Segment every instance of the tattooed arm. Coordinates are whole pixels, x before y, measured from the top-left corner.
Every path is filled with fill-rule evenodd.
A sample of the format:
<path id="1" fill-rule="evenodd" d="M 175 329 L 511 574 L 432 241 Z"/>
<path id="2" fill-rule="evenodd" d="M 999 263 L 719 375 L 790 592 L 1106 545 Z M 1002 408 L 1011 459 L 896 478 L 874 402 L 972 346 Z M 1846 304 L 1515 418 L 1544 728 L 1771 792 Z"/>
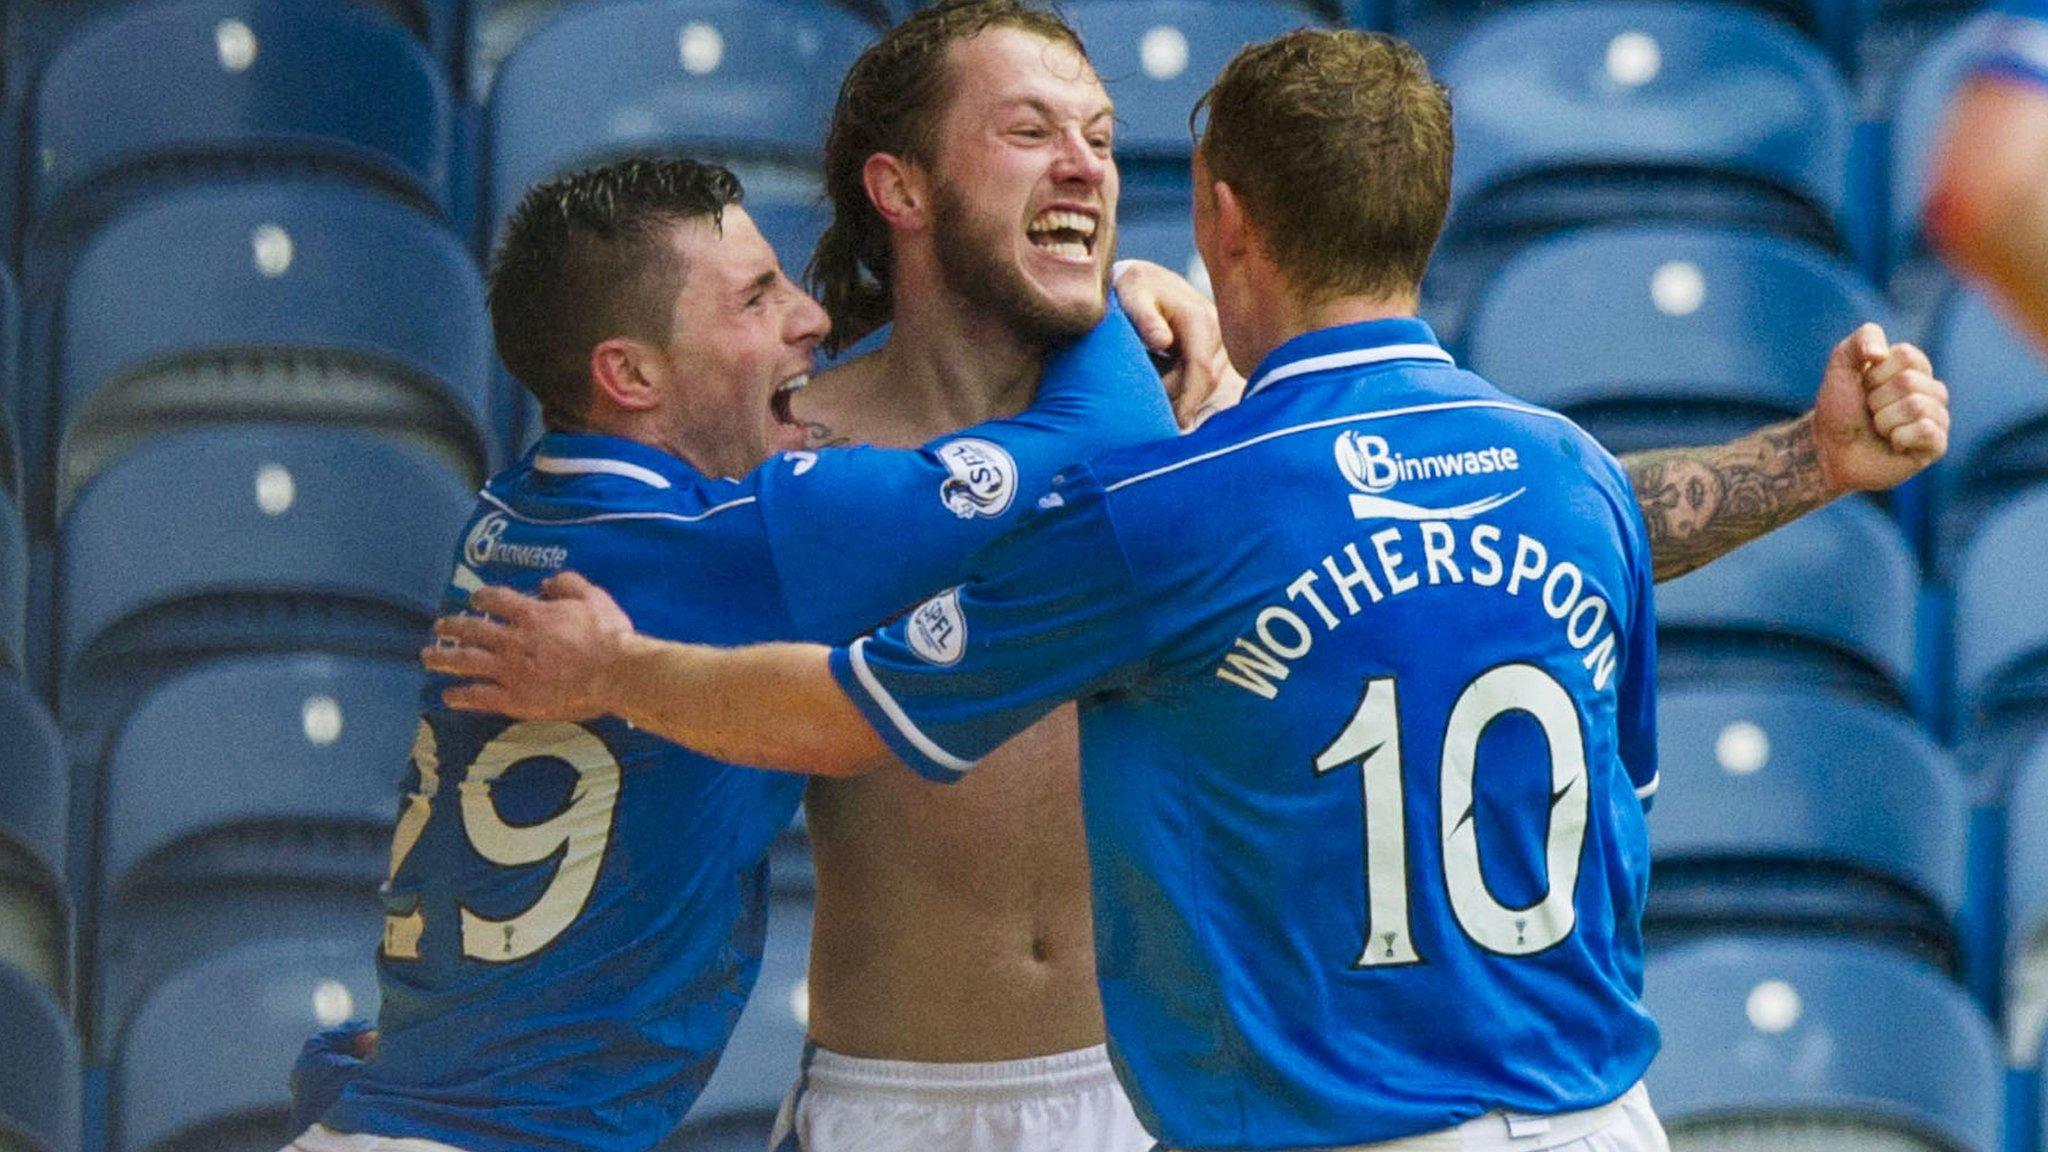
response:
<path id="1" fill-rule="evenodd" d="M 1811 413 L 1719 446 L 1643 452 L 1622 457 L 1649 530 L 1656 580 L 1667 580 L 1686 573 L 1849 492 L 1890 489 L 1919 472 L 1945 453 L 1949 423 L 1947 388 L 1934 376 L 1926 355 L 1910 344 L 1888 345 L 1876 325 L 1864 325 L 1833 350 Z"/>

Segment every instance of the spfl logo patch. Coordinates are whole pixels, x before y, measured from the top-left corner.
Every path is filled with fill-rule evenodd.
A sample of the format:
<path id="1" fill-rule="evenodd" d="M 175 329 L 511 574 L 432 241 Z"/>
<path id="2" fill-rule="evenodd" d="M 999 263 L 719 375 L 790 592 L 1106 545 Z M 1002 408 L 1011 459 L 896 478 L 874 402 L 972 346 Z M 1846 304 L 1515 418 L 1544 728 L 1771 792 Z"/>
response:
<path id="1" fill-rule="evenodd" d="M 937 456 L 950 473 L 941 488 L 941 498 L 949 510 L 962 519 L 1001 516 L 1011 504 L 1017 487 L 1017 470 L 1014 460 L 1002 447 L 986 440 L 967 438 L 949 442 L 938 449 Z"/>
<path id="2" fill-rule="evenodd" d="M 944 666 L 957 663 L 965 653 L 966 628 L 959 600 L 959 591 L 957 587 L 926 602 L 911 613 L 907 623 L 908 642 L 914 653 L 927 663 Z"/>

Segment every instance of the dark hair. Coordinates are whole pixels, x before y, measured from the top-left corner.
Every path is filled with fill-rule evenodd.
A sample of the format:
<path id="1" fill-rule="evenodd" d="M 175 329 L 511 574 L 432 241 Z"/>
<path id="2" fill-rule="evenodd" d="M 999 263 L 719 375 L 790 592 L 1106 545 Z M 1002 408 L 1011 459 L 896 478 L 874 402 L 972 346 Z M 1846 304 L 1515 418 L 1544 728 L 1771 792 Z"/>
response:
<path id="1" fill-rule="evenodd" d="M 1448 210 L 1453 142 L 1449 92 L 1431 77 L 1424 59 L 1407 43 L 1384 34 L 1307 28 L 1240 50 L 1196 106 L 1194 117 L 1209 114 L 1199 147 L 1210 177 L 1231 186 L 1293 287 L 1316 301 L 1351 295 L 1417 291 Z"/>
<path id="2" fill-rule="evenodd" d="M 724 207 L 741 202 L 744 193 L 737 178 L 722 166 L 685 159 L 636 157 L 530 187 L 508 221 L 489 276 L 489 306 L 498 352 L 508 370 L 538 399 L 547 427 L 578 427 L 587 414 L 591 397 L 589 359 L 595 345 L 620 336 L 666 344 L 672 336 L 674 302 L 687 272 L 671 241 L 676 224 L 706 216 L 721 228 Z"/>
<path id="3" fill-rule="evenodd" d="M 929 165 L 933 160 L 938 125 L 954 87 L 944 58 L 952 45 L 997 27 L 1016 28 L 1068 46 L 1087 58 L 1078 34 L 1055 13 L 1013 0 L 946 0 L 908 16 L 860 54 L 842 83 L 825 146 L 825 193 L 834 214 L 807 271 L 807 282 L 820 296 L 833 324 L 826 349 L 837 352 L 890 321 L 893 314 L 892 283 L 893 262 L 888 226 L 868 199 L 862 172 L 869 157 L 884 152 Z"/>

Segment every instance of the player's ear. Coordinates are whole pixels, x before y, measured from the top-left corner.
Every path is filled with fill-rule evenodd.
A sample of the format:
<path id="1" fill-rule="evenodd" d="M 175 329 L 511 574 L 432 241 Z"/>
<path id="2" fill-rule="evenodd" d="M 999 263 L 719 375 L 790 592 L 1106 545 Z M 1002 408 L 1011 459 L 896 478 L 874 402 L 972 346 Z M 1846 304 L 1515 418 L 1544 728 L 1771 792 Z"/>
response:
<path id="1" fill-rule="evenodd" d="M 921 166 L 889 153 L 878 152 L 869 156 L 863 165 L 862 176 L 866 193 L 880 216 L 893 228 L 911 230 L 921 228 L 928 218 L 929 188 L 925 172 Z"/>
<path id="2" fill-rule="evenodd" d="M 1232 187 L 1224 181 L 1218 180 L 1213 182 L 1211 190 L 1214 196 L 1215 241 L 1220 252 L 1233 259 L 1242 259 L 1252 242 L 1247 218 L 1241 201 Z"/>
<path id="3" fill-rule="evenodd" d="M 656 406 L 659 397 L 658 378 L 662 366 L 654 362 L 653 350 L 639 341 L 621 337 L 604 341 L 592 348 L 590 374 L 596 403 L 632 412 L 646 411 Z"/>

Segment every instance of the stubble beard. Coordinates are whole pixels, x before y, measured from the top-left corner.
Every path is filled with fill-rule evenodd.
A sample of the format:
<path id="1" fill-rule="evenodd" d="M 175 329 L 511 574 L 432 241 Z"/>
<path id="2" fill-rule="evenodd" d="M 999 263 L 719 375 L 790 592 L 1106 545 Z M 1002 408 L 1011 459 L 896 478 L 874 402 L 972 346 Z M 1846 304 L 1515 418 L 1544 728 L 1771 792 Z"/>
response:
<path id="1" fill-rule="evenodd" d="M 934 188 L 933 223 L 936 257 L 945 289 L 976 307 L 991 324 L 1002 324 L 1028 344 L 1043 348 L 1073 340 L 1092 330 L 1104 318 L 1109 276 L 1104 268 L 1104 290 L 1091 304 L 1062 307 L 1037 293 L 1018 267 L 1002 258 L 1012 240 L 1008 224 L 973 221 L 956 183 L 947 180 Z"/>

